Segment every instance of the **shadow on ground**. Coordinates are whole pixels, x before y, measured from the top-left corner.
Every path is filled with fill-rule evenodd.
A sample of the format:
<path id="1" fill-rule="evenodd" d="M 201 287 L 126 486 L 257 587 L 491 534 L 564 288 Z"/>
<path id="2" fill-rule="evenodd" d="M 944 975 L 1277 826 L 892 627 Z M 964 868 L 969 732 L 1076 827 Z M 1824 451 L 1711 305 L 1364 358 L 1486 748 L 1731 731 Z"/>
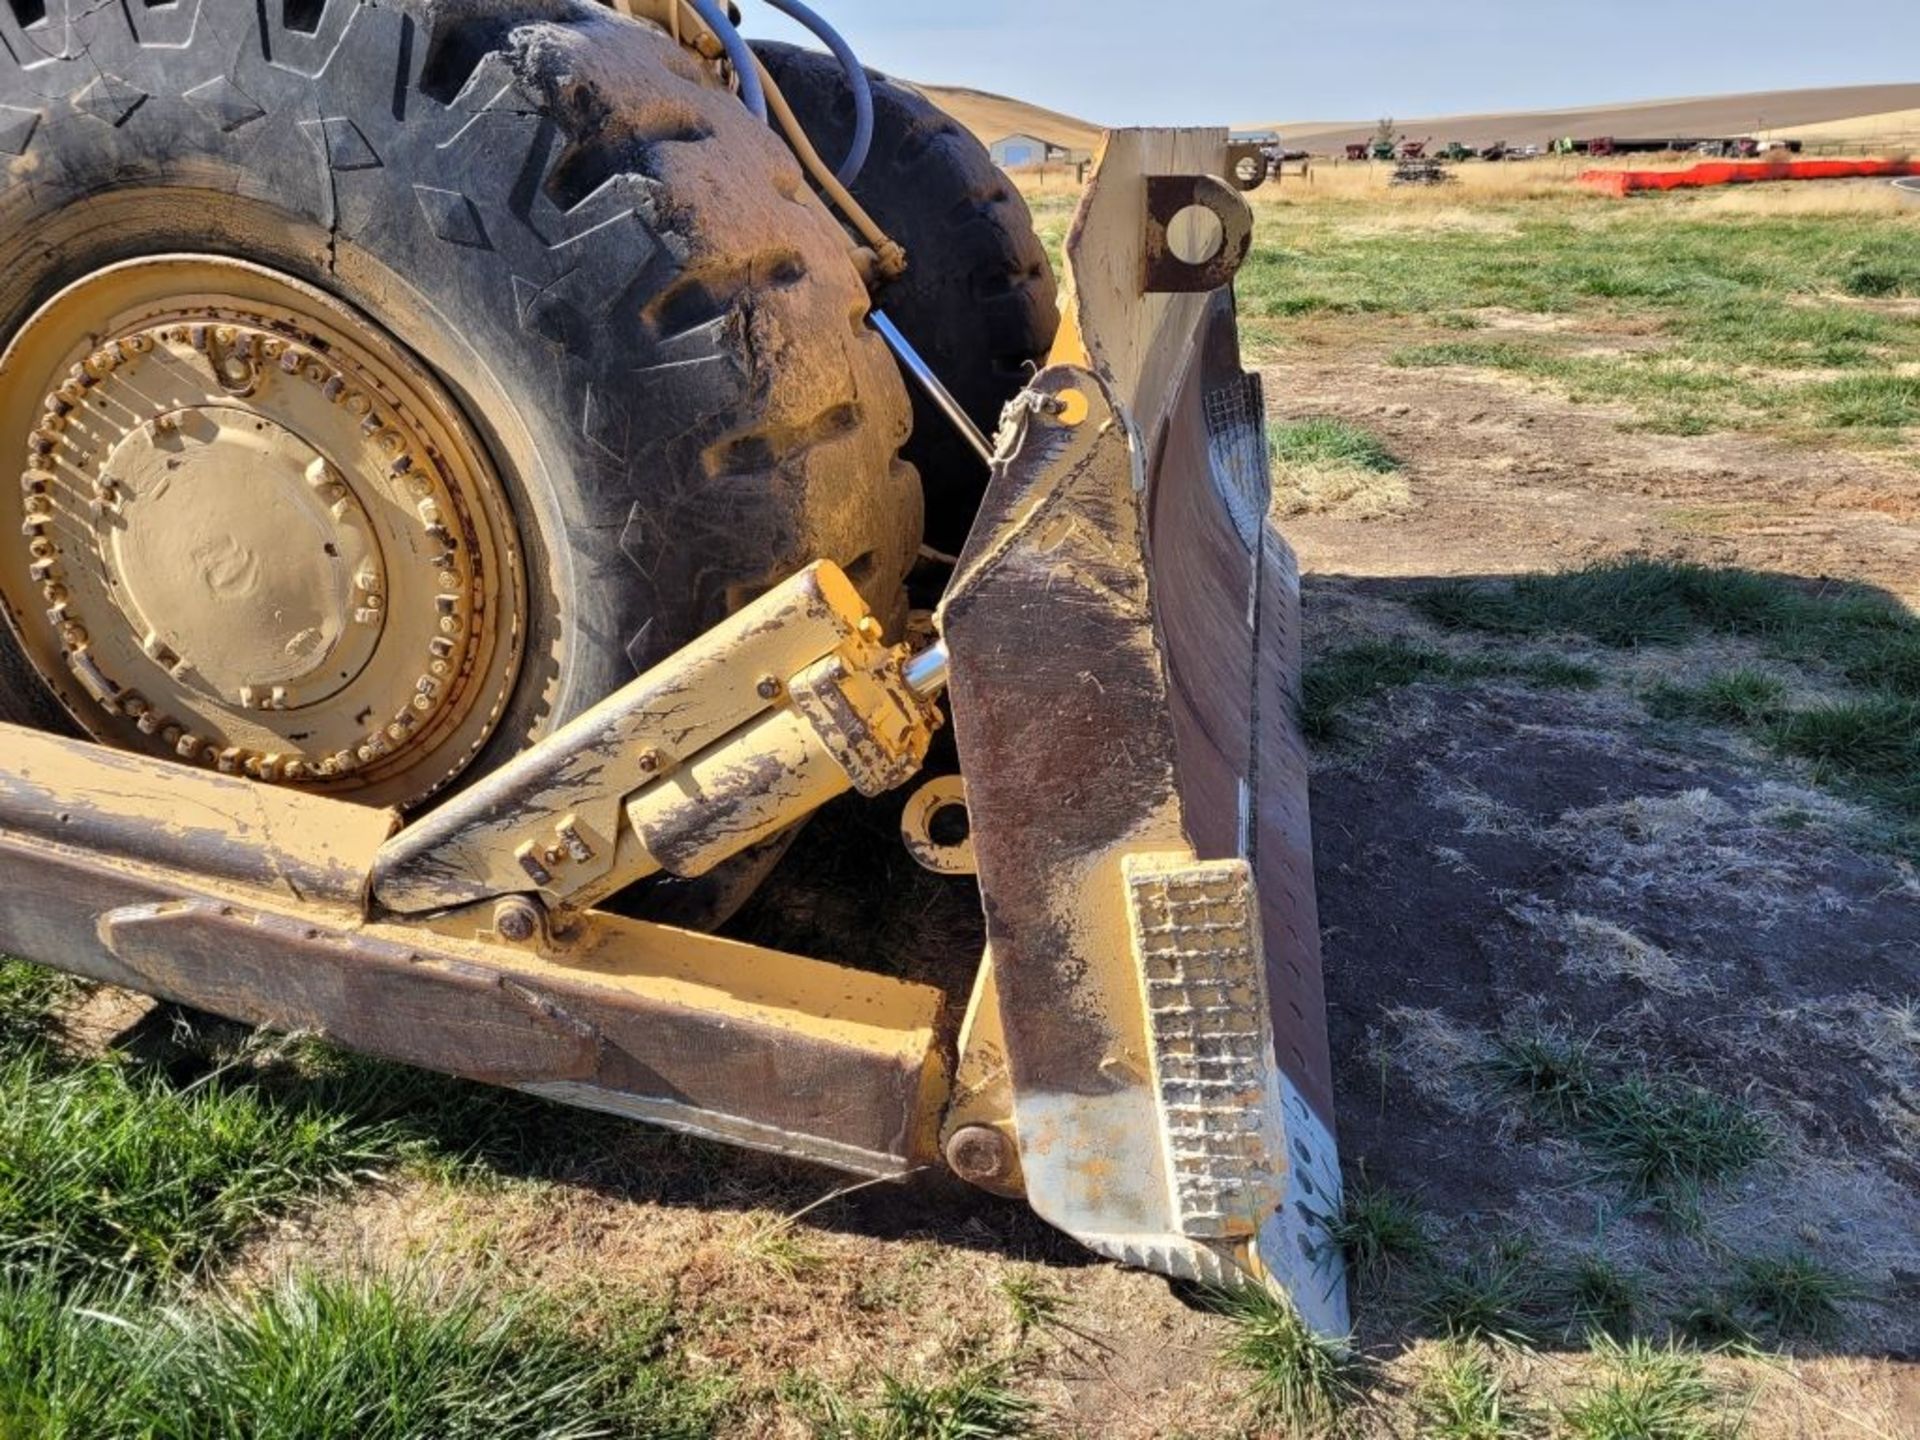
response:
<path id="1" fill-rule="evenodd" d="M 1363 705 L 1316 760 L 1313 816 L 1342 1145 L 1348 1177 L 1411 1199 L 1426 1215 L 1437 1259 L 1359 1287 L 1362 1336 L 1381 1343 L 1448 1318 L 1422 1267 L 1494 1275 L 1510 1320 L 1578 1342 L 1589 1323 L 1571 1279 L 1555 1294 L 1555 1277 L 1611 1269 L 1633 1293 L 1618 1328 L 1652 1333 L 1769 1328 L 1755 1272 L 1791 1259 L 1846 1294 L 1795 1338 L 1816 1348 L 1910 1357 L 1920 1346 L 1920 892 L 1912 867 L 1873 847 L 1871 820 L 1732 730 L 1655 720 L 1645 696 L 1751 659 L 1747 645 L 1715 639 L 1636 651 L 1457 636 L 1426 626 L 1407 605 L 1433 582 L 1326 579 L 1308 583 L 1313 654 L 1383 637 L 1464 657 L 1543 651 L 1595 667 L 1601 683 L 1586 691 L 1499 680 L 1391 687 Z M 1627 1085 L 1677 1101 L 1637 1111 L 1666 1135 L 1603 1135 L 1577 1110 L 1597 1089 Z M 1706 1095 L 1760 1128 L 1765 1154 L 1724 1169 L 1690 1097 Z M 1513 1075 L 1514 1054 L 1540 1046 L 1592 1069 L 1570 1104 Z M 1678 1154 L 1676 1171 L 1635 1169 Z"/>

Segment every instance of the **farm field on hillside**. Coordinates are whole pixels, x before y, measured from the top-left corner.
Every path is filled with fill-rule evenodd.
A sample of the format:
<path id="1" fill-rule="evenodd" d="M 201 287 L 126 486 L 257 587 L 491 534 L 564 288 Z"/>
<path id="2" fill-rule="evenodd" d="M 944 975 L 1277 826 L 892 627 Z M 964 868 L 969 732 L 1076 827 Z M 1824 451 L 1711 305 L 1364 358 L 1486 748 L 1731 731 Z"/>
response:
<path id="1" fill-rule="evenodd" d="M 1279 511 L 1305 567 L 1318 869 L 1349 1199 L 1340 1227 L 1356 1269 L 1354 1357 L 1319 1350 L 1277 1308 L 1228 1307 L 1092 1259 L 1019 1208 L 937 1186 L 849 1188 L 836 1176 L 240 1031 L 7 963 L 0 975 L 0 1435 L 859 1437 L 1366 1435 L 1589 1440 L 1904 1436 L 1920 1428 L 1920 591 L 1920 217 L 1868 188 L 1601 201 L 1574 193 L 1548 166 L 1451 192 L 1385 194 L 1354 178 L 1263 196 L 1257 251 L 1240 285 L 1249 357 L 1265 374 Z M 828 816 L 860 884 L 794 863 L 743 923 L 821 950 L 966 952 L 980 940 L 965 884 L 921 875 L 881 822 L 846 809 Z M 1072 201 L 1049 192 L 1034 206 L 1057 243 Z"/>

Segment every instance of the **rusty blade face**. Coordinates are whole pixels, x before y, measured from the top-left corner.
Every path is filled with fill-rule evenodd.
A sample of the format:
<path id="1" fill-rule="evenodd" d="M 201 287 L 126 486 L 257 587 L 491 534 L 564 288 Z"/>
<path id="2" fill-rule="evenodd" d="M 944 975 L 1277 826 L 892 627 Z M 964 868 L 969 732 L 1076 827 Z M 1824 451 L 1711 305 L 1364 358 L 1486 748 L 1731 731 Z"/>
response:
<path id="1" fill-rule="evenodd" d="M 1267 529 L 1257 386 L 1235 365 L 1230 305 L 1219 306 L 1221 370 L 1198 363 L 1157 447 L 1138 432 L 1102 378 L 1064 365 L 1043 373 L 1028 394 L 940 618 L 953 652 L 951 692 L 984 900 L 1025 1191 L 1038 1212 L 1102 1253 L 1166 1273 L 1227 1285 L 1252 1279 L 1287 1293 L 1318 1330 L 1346 1329 L 1344 1277 L 1326 1224 L 1339 1207 L 1305 804 L 1306 773 L 1292 713 L 1297 587 L 1288 554 Z"/>
<path id="2" fill-rule="evenodd" d="M 1330 1133 L 1333 1111 L 1308 804 L 1308 759 L 1299 729 L 1300 591 L 1297 560 L 1270 518 L 1270 490 L 1260 377 L 1241 372 L 1231 312 L 1224 296 L 1207 317 L 1192 381 L 1181 391 L 1148 493 L 1147 547 L 1158 624 L 1165 641 L 1182 798 L 1195 847 L 1203 858 L 1246 857 L 1259 882 L 1278 1050 L 1293 1084 Z"/>
<path id="3" fill-rule="evenodd" d="M 1339 1207 L 1338 1162 L 1310 822 L 1308 759 L 1299 726 L 1301 608 L 1298 562 L 1273 520 L 1260 377 L 1241 372 L 1230 297 L 1222 293 L 1208 313 L 1195 354 L 1195 369 L 1179 393 L 1147 492 L 1147 549 L 1156 615 L 1166 653 L 1182 810 L 1195 849 L 1203 859 L 1244 858 L 1257 884 L 1266 990 L 1294 1192 L 1285 1203 L 1294 1213 L 1262 1234 L 1260 1262 L 1279 1275 L 1296 1274 L 1303 1259 L 1317 1272 L 1321 1257 L 1269 1252 L 1318 1244 Z"/>

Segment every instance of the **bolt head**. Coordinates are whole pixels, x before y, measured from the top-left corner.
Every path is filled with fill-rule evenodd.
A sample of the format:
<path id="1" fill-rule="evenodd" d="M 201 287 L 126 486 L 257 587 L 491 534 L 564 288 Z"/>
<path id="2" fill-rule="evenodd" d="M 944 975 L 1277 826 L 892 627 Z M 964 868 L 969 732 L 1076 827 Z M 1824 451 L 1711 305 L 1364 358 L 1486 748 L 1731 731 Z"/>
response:
<path id="1" fill-rule="evenodd" d="M 534 905 L 522 899 L 510 899 L 499 902 L 494 915 L 496 933 L 503 939 L 513 943 L 524 943 L 533 939 L 539 932 L 539 917 Z"/>
<path id="2" fill-rule="evenodd" d="M 1012 1173 L 1013 1153 L 1006 1136 L 996 1128 L 980 1125 L 960 1127 L 948 1140 L 945 1151 L 948 1164 L 959 1177 L 973 1184 L 986 1184 L 1005 1179 Z"/>
<path id="3" fill-rule="evenodd" d="M 778 679 L 770 674 L 761 678 L 756 687 L 756 692 L 761 699 L 770 701 L 777 698 L 781 693 L 783 687 Z"/>

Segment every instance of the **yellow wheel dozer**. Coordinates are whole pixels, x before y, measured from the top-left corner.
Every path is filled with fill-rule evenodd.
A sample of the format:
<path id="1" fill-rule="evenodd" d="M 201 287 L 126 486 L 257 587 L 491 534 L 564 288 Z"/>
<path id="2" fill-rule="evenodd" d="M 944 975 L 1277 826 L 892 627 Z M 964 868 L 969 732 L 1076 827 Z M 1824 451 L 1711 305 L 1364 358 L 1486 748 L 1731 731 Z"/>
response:
<path id="1" fill-rule="evenodd" d="M 0 949 L 173 1001 L 431 1068 L 882 1178 L 941 1168 L 1032 1208 L 1104 1255 L 1180 1277 L 1282 1291 L 1324 1332 L 1346 1328 L 1343 1266 L 1327 1227 L 1340 1205 L 1297 693 L 1299 587 L 1292 554 L 1270 523 L 1261 386 L 1241 370 L 1231 282 L 1252 241 L 1235 151 L 1215 130 L 1110 134 L 1071 228 L 1060 295 L 1019 196 L 974 141 L 911 89 L 866 74 L 818 15 L 783 0 L 839 57 L 748 43 L 710 0 L 182 0 L 162 5 L 0 0 L 0 449 L 18 473 L 0 497 Z M 925 866 L 978 888 L 989 942 L 973 985 L 956 993 L 713 935 L 822 805 L 906 790 L 902 841 Z M 950 725 L 960 773 L 930 773 L 929 746 Z"/>

